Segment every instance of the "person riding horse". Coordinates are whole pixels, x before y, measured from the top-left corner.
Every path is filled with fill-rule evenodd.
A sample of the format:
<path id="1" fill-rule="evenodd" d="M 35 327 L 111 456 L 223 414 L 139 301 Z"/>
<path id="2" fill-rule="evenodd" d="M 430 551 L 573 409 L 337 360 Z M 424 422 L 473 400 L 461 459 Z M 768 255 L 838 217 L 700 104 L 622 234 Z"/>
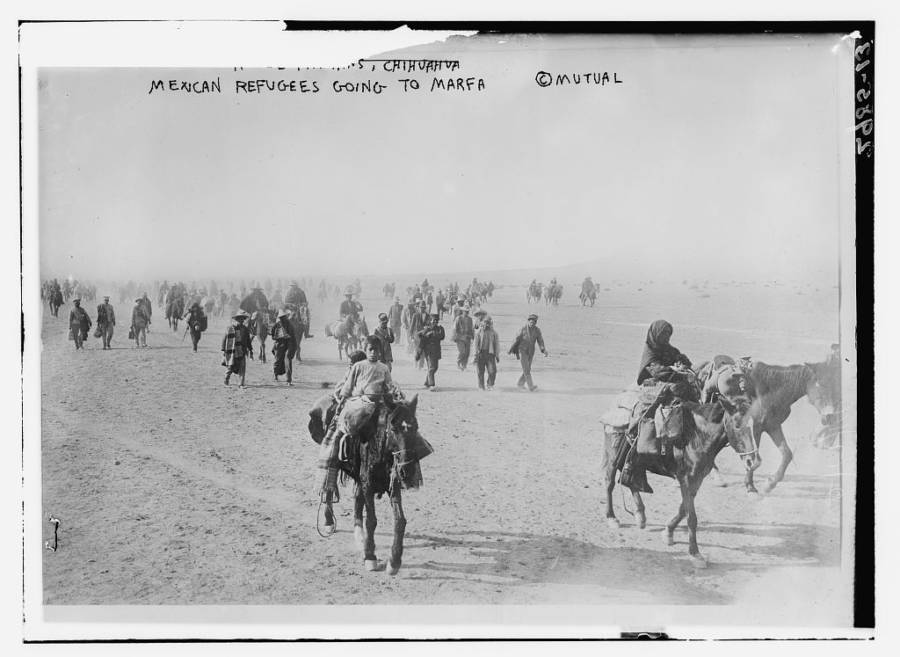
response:
<path id="1" fill-rule="evenodd" d="M 339 311 L 340 319 L 342 322 L 346 321 L 351 332 L 356 332 L 358 326 L 360 322 L 360 317 L 359 313 L 364 309 L 360 302 L 353 300 L 353 291 L 349 286 L 345 291 L 345 300 L 341 303 Z"/>
<path id="2" fill-rule="evenodd" d="M 657 408 L 663 405 L 667 406 L 681 400 L 698 401 L 700 396 L 695 383 L 691 381 L 691 360 L 669 342 L 673 331 L 672 325 L 664 320 L 656 320 L 649 327 L 636 381 L 643 388 L 644 393 L 633 411 L 628 430 L 631 446 L 620 482 L 642 492 L 653 493 L 646 479 L 646 471 L 635 460 L 636 454 L 637 436 L 642 420 L 653 419 Z"/>

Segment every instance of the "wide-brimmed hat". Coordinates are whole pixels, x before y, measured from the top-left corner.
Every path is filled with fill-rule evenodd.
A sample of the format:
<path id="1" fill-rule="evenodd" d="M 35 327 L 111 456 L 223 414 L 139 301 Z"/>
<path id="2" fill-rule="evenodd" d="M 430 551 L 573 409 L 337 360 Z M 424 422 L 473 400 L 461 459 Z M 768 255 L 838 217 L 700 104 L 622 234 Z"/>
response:
<path id="1" fill-rule="evenodd" d="M 111 298 L 110 297 L 109 295 L 104 295 L 103 298 L 107 300 Z"/>
<path id="2" fill-rule="evenodd" d="M 344 293 L 345 296 L 350 295 L 352 296 L 354 293 L 353 289 L 350 287 L 346 287 Z"/>
<path id="3" fill-rule="evenodd" d="M 539 317 L 535 314 L 530 314 L 527 318 L 528 320 L 532 320 L 532 319 L 536 321 L 538 318 Z"/>
<path id="4" fill-rule="evenodd" d="M 79 303 L 81 302 L 81 298 L 79 297 L 77 297 L 73 299 L 73 303 Z"/>
<path id="5" fill-rule="evenodd" d="M 478 317 L 482 317 L 487 315 L 487 314 L 486 310 L 480 309 L 473 314 Z"/>
<path id="6" fill-rule="evenodd" d="M 245 319 L 249 317 L 249 314 L 245 311 L 241 310 L 234 315 L 233 314 L 232 319 Z"/>
<path id="7" fill-rule="evenodd" d="M 279 311 L 277 315 L 277 318 L 286 317 L 288 316 L 288 312 L 284 309 L 283 309 Z"/>
<path id="8" fill-rule="evenodd" d="M 387 320 L 388 318 L 387 314 L 383 313 L 379 313 L 378 318 L 380 320 Z"/>

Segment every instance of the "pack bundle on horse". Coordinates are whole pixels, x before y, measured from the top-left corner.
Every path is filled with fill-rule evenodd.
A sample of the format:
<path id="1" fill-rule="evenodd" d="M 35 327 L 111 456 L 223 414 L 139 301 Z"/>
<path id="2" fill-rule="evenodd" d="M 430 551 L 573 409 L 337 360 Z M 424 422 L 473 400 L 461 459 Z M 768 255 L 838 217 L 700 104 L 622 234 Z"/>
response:
<path id="1" fill-rule="evenodd" d="M 779 366 L 743 359 L 737 363 L 728 356 L 716 356 L 723 365 L 735 364 L 748 379 L 748 392 L 753 399 L 752 412 L 754 444 L 759 445 L 763 433 L 767 433 L 781 452 L 781 463 L 764 487 L 762 492 L 770 492 L 782 479 L 793 456 L 781 426 L 790 414 L 792 405 L 805 395 L 819 413 L 822 427 L 819 431 L 832 437 L 840 432 L 840 411 L 841 402 L 840 379 L 840 359 L 834 357 L 824 362 Z M 704 390 L 708 389 L 727 397 L 729 392 L 720 388 L 718 382 L 722 378 L 721 369 L 711 368 L 715 381 L 707 380 Z M 746 472 L 745 485 L 748 493 L 757 493 L 752 472 Z"/>
<path id="2" fill-rule="evenodd" d="M 302 340 L 308 334 L 310 318 L 308 307 L 305 303 L 300 305 L 287 301 L 284 305 L 284 310 L 289 311 L 290 315 L 289 321 L 293 327 L 296 338 L 297 347 L 295 355 L 298 362 L 302 362 L 301 353 Z"/>
<path id="3" fill-rule="evenodd" d="M 248 327 L 252 338 L 255 337 L 259 344 L 259 361 L 266 364 L 266 341 L 269 334 L 269 327 L 273 325 L 275 321 L 275 312 L 265 308 L 253 312 L 250 317 Z"/>
<path id="4" fill-rule="evenodd" d="M 360 348 L 365 339 L 369 334 L 366 322 L 364 317 L 360 316 L 358 321 L 354 321 L 352 317 L 349 316 L 341 320 L 338 320 L 326 326 L 325 329 L 326 336 L 335 338 L 338 342 L 338 349 L 339 359 L 343 359 L 343 355 L 349 356 L 352 351 Z"/>
<path id="5" fill-rule="evenodd" d="M 583 306 L 589 303 L 592 308 L 595 303 L 597 294 L 596 287 L 589 277 L 583 280 L 581 292 L 579 296 Z"/>
<path id="6" fill-rule="evenodd" d="M 165 315 L 169 325 L 176 332 L 178 328 L 178 323 L 184 314 L 185 308 L 185 295 L 184 290 L 177 286 L 173 286 L 169 291 L 166 301 Z"/>
<path id="7" fill-rule="evenodd" d="M 526 298 L 528 303 L 539 303 L 541 299 L 542 295 L 542 289 L 543 287 L 541 283 L 534 282 L 529 285 L 526 294 Z"/>
<path id="8" fill-rule="evenodd" d="M 420 460 L 434 451 L 419 433 L 416 415 L 417 395 L 409 401 L 382 402 L 378 408 L 354 434 L 345 436 L 341 451 L 344 456 L 339 464 L 342 475 L 354 480 L 354 536 L 358 548 L 362 550 L 366 569 L 370 571 L 382 570 L 383 566 L 376 558 L 374 536 L 377 523 L 374 500 L 388 493 L 394 517 L 393 540 L 388 572 L 394 576 L 401 567 L 406 520 L 402 505 L 402 489 L 417 489 L 422 483 Z M 332 396 L 328 395 L 319 401 L 310 412 L 309 430 L 314 442 L 321 444 L 328 431 L 333 429 L 339 409 Z M 335 518 L 332 505 L 337 499 L 333 495 L 325 501 L 325 526 L 334 534 Z"/>
<path id="9" fill-rule="evenodd" d="M 694 501 L 701 484 L 712 468 L 716 455 L 729 444 L 743 462 L 747 472 L 751 472 L 759 466 L 760 461 L 750 422 L 750 400 L 744 397 L 735 403 L 723 397 L 711 405 L 685 401 L 680 402 L 679 409 L 666 412 L 661 407 L 654 418 L 641 418 L 635 448 L 646 453 L 639 459 L 647 471 L 676 479 L 680 485 L 681 501 L 678 512 L 666 526 L 667 545 L 674 545 L 674 531 L 686 515 L 689 532 L 689 553 L 699 567 L 707 565 L 696 544 L 697 519 Z M 618 407 L 604 415 L 605 439 L 603 464 L 606 486 L 607 523 L 614 528 L 619 526 L 613 508 L 613 492 L 616 472 L 627 468 L 627 456 L 633 444 L 627 434 L 631 413 Z M 636 482 L 630 486 L 640 528 L 646 525 L 645 508 Z"/>
<path id="10" fill-rule="evenodd" d="M 563 287 L 561 284 L 551 283 L 545 289 L 545 303 L 548 305 L 552 305 L 557 306 L 562 295 Z"/>

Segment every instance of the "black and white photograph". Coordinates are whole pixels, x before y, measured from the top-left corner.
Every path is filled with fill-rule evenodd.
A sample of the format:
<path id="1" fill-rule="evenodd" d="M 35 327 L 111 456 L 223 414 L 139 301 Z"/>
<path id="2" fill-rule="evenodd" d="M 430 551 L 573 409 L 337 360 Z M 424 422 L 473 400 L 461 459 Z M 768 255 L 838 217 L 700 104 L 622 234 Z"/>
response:
<path id="1" fill-rule="evenodd" d="M 25 635 L 31 639 L 340 638 L 602 638 L 637 630 L 700 638 L 872 637 L 873 629 L 859 626 L 858 532 L 857 349 L 872 327 L 858 328 L 857 239 L 872 231 L 871 190 L 858 187 L 860 168 L 874 152 L 874 47 L 871 22 L 772 29 L 578 25 L 412 27 L 138 23 L 26 24 L 21 26 L 23 405 Z M 43 53 L 55 38 L 139 43 L 146 33 L 173 48 L 168 61 L 109 56 L 107 63 Z M 209 58 L 181 55 L 180 39 L 224 38 L 240 29 L 273 43 L 268 55 Z"/>

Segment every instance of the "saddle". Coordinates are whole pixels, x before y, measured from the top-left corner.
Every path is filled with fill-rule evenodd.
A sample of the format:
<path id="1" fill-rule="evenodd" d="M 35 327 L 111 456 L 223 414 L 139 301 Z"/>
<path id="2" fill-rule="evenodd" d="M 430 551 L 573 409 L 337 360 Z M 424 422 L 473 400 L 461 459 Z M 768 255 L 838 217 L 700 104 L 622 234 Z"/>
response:
<path id="1" fill-rule="evenodd" d="M 664 457 L 671 453 L 673 447 L 683 447 L 685 439 L 685 419 L 683 406 L 677 401 L 673 404 L 657 406 L 653 417 L 644 417 L 639 420 L 635 446 L 636 454 L 644 456 Z"/>

